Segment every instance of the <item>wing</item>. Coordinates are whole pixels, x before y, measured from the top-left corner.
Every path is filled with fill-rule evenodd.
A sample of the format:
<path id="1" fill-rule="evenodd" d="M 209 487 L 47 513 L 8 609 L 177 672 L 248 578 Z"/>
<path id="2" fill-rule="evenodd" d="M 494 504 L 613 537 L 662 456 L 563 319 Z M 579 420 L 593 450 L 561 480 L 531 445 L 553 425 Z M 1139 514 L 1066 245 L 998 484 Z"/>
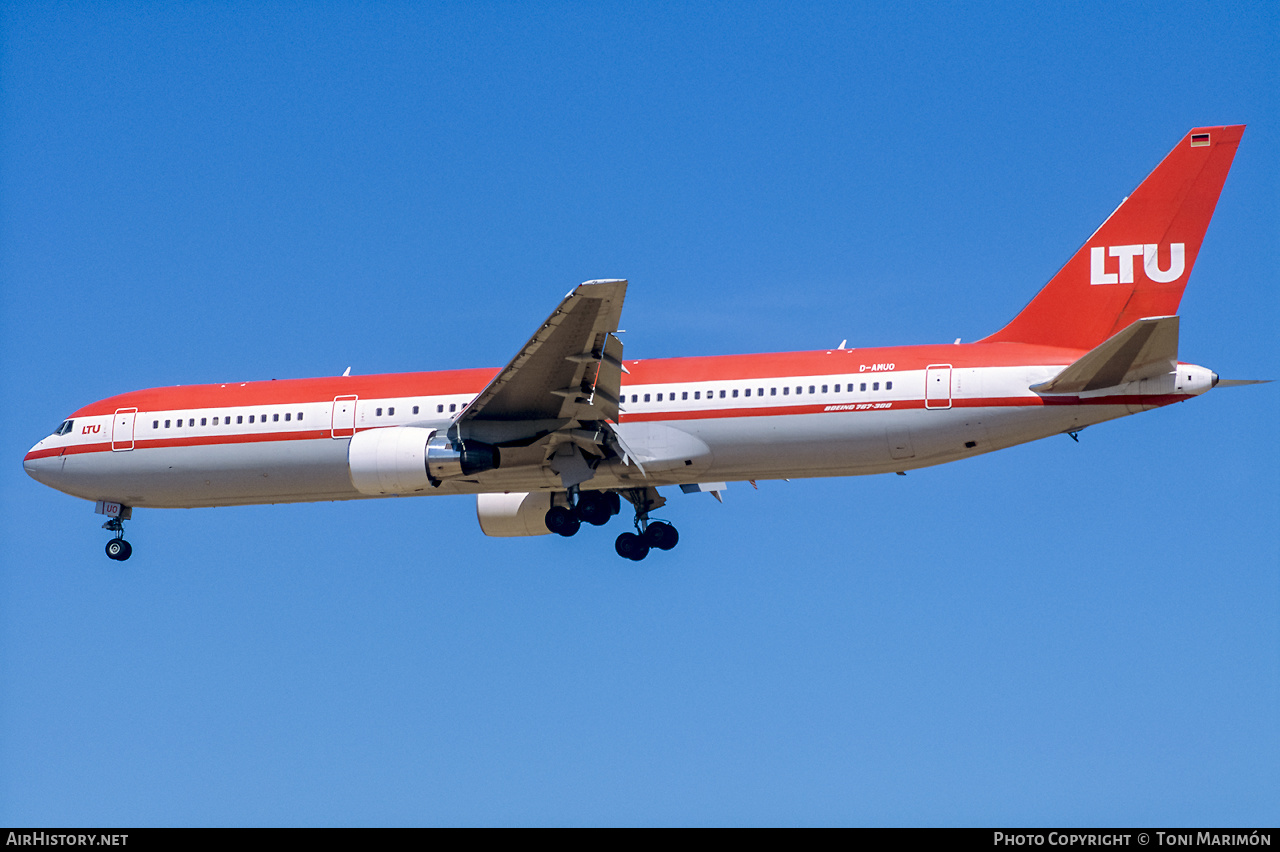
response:
<path id="1" fill-rule="evenodd" d="M 460 424 L 475 421 L 610 420 L 617 422 L 620 386 L 622 345 L 616 336 L 627 284 L 626 280 L 587 281 L 570 292 L 509 363 L 497 375 L 459 419 Z"/>
<path id="2" fill-rule="evenodd" d="M 503 465 L 546 465 L 559 476 L 566 489 L 591 478 L 599 461 L 616 456 L 630 462 L 630 456 L 615 429 L 618 419 L 623 347 L 616 335 L 628 281 L 624 280 L 587 281 L 570 292 L 527 342 L 454 423 L 450 431 L 454 438 L 473 438 L 501 447 Z"/>

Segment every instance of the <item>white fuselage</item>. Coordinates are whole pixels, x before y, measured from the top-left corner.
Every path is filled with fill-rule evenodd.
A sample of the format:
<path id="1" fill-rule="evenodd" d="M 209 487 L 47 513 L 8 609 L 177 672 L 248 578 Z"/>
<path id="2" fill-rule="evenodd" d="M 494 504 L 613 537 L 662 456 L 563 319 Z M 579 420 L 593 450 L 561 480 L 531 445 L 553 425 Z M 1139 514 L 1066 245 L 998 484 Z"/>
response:
<path id="1" fill-rule="evenodd" d="M 1015 345 L 961 345 L 627 362 L 618 432 L 634 458 L 605 458 L 581 488 L 592 490 L 739 480 L 876 474 L 930 466 L 1061 433 L 1197 395 L 1212 387 L 1212 372 L 1186 364 L 1168 378 L 1062 397 L 1035 394 L 1028 388 L 1057 374 L 1081 353 Z M 137 507 L 191 507 L 352 499 L 369 496 L 563 490 L 562 481 L 535 447 L 503 449 L 501 466 L 478 477 L 454 477 L 413 491 L 377 494 L 352 483 L 352 437 L 372 429 L 411 426 L 444 433 L 488 382 L 493 371 L 468 371 L 200 386 L 142 391 L 88 405 L 29 451 L 23 465 L 33 478 L 76 497 Z"/>

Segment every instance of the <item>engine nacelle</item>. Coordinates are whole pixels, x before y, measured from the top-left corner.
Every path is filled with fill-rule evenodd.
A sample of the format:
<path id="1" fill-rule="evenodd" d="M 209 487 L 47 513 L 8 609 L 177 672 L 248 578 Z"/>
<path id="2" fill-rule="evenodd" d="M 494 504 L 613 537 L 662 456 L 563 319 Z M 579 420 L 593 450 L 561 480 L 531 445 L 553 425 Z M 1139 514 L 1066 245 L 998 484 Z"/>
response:
<path id="1" fill-rule="evenodd" d="M 502 537 L 532 536 L 550 534 L 544 519 L 552 504 L 551 494 L 547 492 L 529 493 L 516 492 L 512 493 L 486 493 L 477 495 L 477 516 L 482 530 L 487 536 Z"/>
<path id="2" fill-rule="evenodd" d="M 352 483 L 362 494 L 377 496 L 420 493 L 448 478 L 478 473 L 498 467 L 499 452 L 496 447 L 476 441 L 454 441 L 432 429 L 412 426 L 396 426 L 362 431 L 352 437 L 348 451 L 349 471 Z"/>

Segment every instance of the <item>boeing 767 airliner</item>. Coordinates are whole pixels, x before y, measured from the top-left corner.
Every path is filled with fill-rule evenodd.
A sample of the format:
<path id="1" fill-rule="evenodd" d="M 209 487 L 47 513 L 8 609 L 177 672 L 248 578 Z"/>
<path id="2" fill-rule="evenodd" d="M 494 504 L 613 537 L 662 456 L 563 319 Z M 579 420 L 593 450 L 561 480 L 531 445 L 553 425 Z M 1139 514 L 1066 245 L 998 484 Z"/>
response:
<path id="1" fill-rule="evenodd" d="M 202 507 L 401 496 L 476 494 L 479 525 L 488 536 L 573 535 L 583 522 L 600 526 L 619 513 L 624 497 L 634 511 L 634 530 L 617 536 L 616 551 L 633 561 L 677 545 L 675 527 L 649 516 L 666 502 L 658 487 L 718 493 L 728 481 L 894 473 L 961 459 L 1189 399 L 1220 384 L 1212 370 L 1178 361 L 1177 309 L 1244 128 L 1220 125 L 1191 130 L 1020 313 L 1003 329 L 974 343 L 626 361 L 617 333 L 627 281 L 591 280 L 570 291 L 501 370 L 481 369 L 155 388 L 115 396 L 80 408 L 26 454 L 23 467 L 37 481 L 94 503 L 114 535 L 105 548 L 113 560 L 130 558 L 122 527 L 136 508 Z"/>

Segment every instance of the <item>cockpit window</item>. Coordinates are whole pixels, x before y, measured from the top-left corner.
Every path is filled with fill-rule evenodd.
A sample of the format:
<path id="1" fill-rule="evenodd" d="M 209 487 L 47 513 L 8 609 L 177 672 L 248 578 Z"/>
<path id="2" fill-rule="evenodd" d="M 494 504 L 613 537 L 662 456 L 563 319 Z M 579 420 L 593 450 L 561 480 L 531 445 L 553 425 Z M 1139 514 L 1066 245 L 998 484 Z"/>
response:
<path id="1" fill-rule="evenodd" d="M 53 434 L 59 436 L 69 433 L 72 430 L 74 421 L 72 420 L 65 420 Z"/>

